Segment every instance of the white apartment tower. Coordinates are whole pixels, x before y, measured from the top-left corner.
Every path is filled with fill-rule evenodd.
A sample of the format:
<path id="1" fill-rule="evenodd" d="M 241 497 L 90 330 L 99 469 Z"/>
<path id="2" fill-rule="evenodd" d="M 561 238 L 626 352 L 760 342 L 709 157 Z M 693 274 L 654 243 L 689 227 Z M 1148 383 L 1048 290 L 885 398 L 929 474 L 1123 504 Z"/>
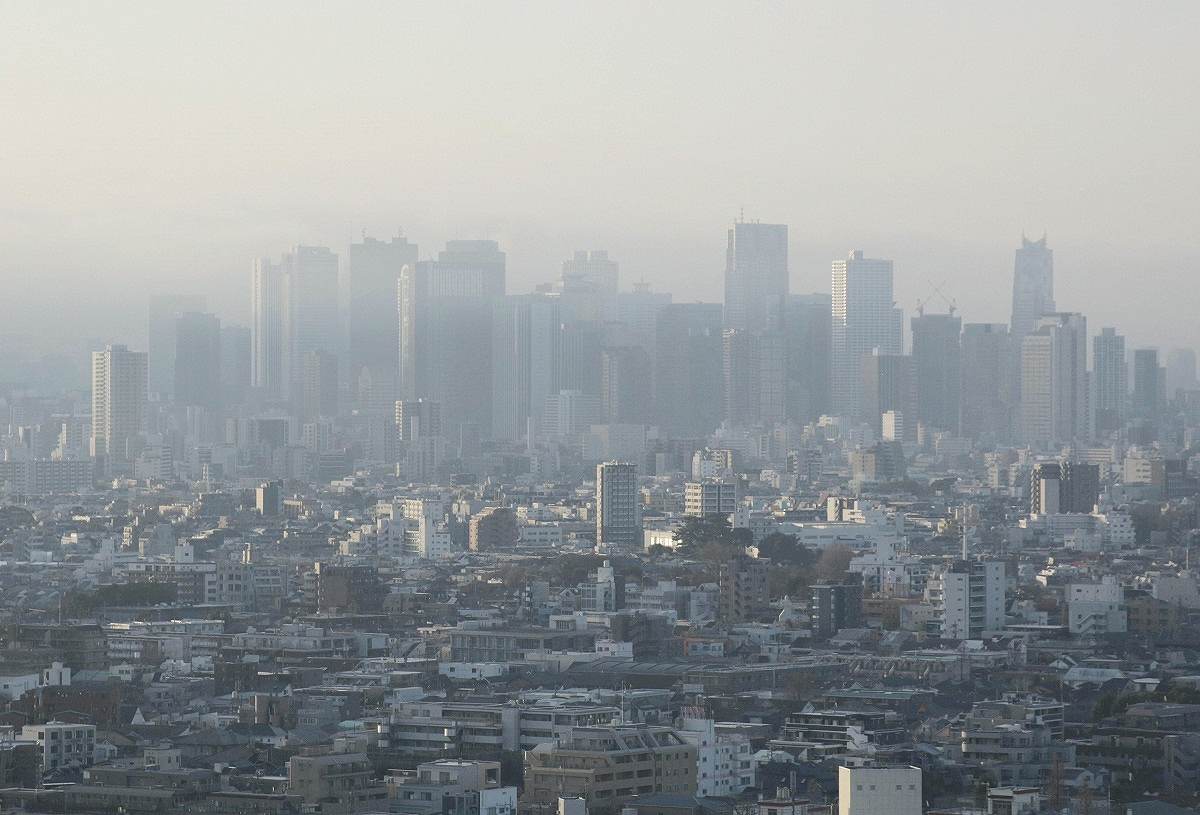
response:
<path id="1" fill-rule="evenodd" d="M 861 419 L 863 396 L 862 360 L 864 356 L 876 351 L 883 355 L 899 355 L 903 353 L 902 332 L 902 312 L 895 306 L 893 294 L 893 261 L 865 258 L 862 250 L 853 250 L 846 259 L 834 261 L 832 268 L 832 291 L 831 378 L 833 410 L 837 415 Z"/>
<path id="2" fill-rule="evenodd" d="M 981 638 L 986 631 L 1000 630 L 1004 625 L 1005 577 L 1005 564 L 1000 561 L 956 561 L 948 565 L 929 579 L 926 585 L 926 599 L 934 607 L 939 636 L 944 639 L 962 640 Z"/>
<path id="3" fill-rule="evenodd" d="M 92 455 L 110 460 L 127 460 L 131 457 L 127 447 L 129 441 L 137 437 L 144 429 L 147 398 L 147 355 L 142 352 L 133 352 L 123 345 L 111 345 L 92 354 Z"/>

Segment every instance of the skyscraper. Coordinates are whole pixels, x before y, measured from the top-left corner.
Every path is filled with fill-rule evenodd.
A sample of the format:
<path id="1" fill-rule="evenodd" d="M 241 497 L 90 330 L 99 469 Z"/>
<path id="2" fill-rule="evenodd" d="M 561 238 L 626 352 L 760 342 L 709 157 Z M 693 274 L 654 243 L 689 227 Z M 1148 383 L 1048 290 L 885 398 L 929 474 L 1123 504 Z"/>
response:
<path id="1" fill-rule="evenodd" d="M 692 303 L 674 303 L 664 306 L 659 314 L 656 329 L 655 374 L 654 378 L 656 423 L 664 433 L 679 436 L 697 436 L 709 433 L 721 423 L 722 401 L 718 383 L 722 383 L 722 308 L 720 304 Z"/>
<path id="2" fill-rule="evenodd" d="M 324 352 L 335 355 L 341 350 L 338 304 L 338 257 L 327 247 L 298 246 L 283 257 L 283 327 L 286 340 L 284 362 L 286 395 L 293 400 L 302 396 L 306 356 L 314 352 Z"/>
<path id="3" fill-rule="evenodd" d="M 107 466 L 116 461 L 128 461 L 134 452 L 129 445 L 144 431 L 147 399 L 147 353 L 130 351 L 125 345 L 109 345 L 102 351 L 92 352 L 92 454 L 98 458 L 104 458 Z"/>
<path id="4" fill-rule="evenodd" d="M 251 385 L 260 390 L 263 396 L 269 399 L 282 399 L 286 394 L 284 361 L 286 341 L 284 330 L 284 273 L 282 265 L 263 257 L 255 261 L 252 271 L 251 284 Z"/>
<path id="5" fill-rule="evenodd" d="M 776 331 L 782 328 L 783 312 L 789 289 L 788 266 L 788 231 L 786 225 L 739 221 L 728 230 L 725 281 L 724 327 L 728 329 L 757 331 Z"/>
<path id="6" fill-rule="evenodd" d="M 861 369 L 862 385 L 863 420 L 871 425 L 877 436 L 883 434 L 882 419 L 884 413 L 891 412 L 900 415 L 903 440 L 912 440 L 916 438 L 916 393 L 913 358 L 907 355 L 874 353 L 863 356 Z"/>
<path id="7" fill-rule="evenodd" d="M 219 319 L 215 315 L 195 312 L 184 312 L 177 318 L 175 331 L 177 347 L 174 357 L 174 394 L 177 404 L 215 409 L 221 405 L 221 327 Z"/>
<path id="8" fill-rule="evenodd" d="M 457 437 L 463 424 L 472 424 L 479 432 L 490 433 L 492 428 L 493 366 L 493 309 L 495 300 L 505 294 L 505 256 L 494 241 L 450 241 L 435 261 L 424 261 L 405 268 L 401 275 L 398 296 L 399 321 L 400 393 L 403 399 L 427 398 L 441 402 L 444 422 L 450 437 Z"/>
<path id="9" fill-rule="evenodd" d="M 846 259 L 834 261 L 832 271 L 832 347 L 831 374 L 833 411 L 838 415 L 862 420 L 862 362 L 864 357 L 876 350 L 883 355 L 902 354 L 902 313 L 895 307 L 893 295 L 893 264 L 891 260 L 867 259 L 861 250 L 853 250 Z"/>
<path id="10" fill-rule="evenodd" d="M 1083 315 L 1075 313 L 1055 313 L 1041 316 L 1033 332 L 1022 339 L 1021 358 L 1021 437 L 1026 444 L 1045 447 L 1084 438 L 1088 435 L 1086 351 L 1086 320 Z"/>
<path id="11" fill-rule="evenodd" d="M 559 383 L 562 330 L 558 296 L 536 293 L 525 295 L 512 295 L 497 299 L 493 308 L 492 431 L 492 438 L 499 440 L 523 439 L 531 426 L 535 431 L 540 426 L 547 398 L 560 390 Z"/>
<path id="12" fill-rule="evenodd" d="M 601 403 L 605 421 L 609 423 L 648 424 L 652 422 L 653 382 L 649 355 L 644 348 L 634 345 L 605 347 L 601 354 Z"/>
<path id="13" fill-rule="evenodd" d="M 557 288 L 570 318 L 585 321 L 604 322 L 618 319 L 618 301 L 619 267 L 616 261 L 610 259 L 606 250 L 575 251 L 572 258 L 563 262 L 561 277 Z"/>
<path id="14" fill-rule="evenodd" d="M 1125 347 L 1125 337 L 1116 333 L 1115 328 L 1105 327 L 1093 339 L 1093 369 L 1094 423 L 1097 434 L 1103 436 L 1120 429 L 1124 423 L 1128 393 L 1128 366 Z"/>
<path id="15" fill-rule="evenodd" d="M 1150 347 L 1134 350 L 1133 357 L 1133 412 L 1135 417 L 1151 427 L 1155 427 L 1161 418 L 1162 396 L 1165 392 L 1164 376 L 1159 364 L 1158 350 Z"/>
<path id="16" fill-rule="evenodd" d="M 1055 312 L 1053 277 L 1053 251 L 1048 248 L 1045 236 L 1037 241 L 1030 241 L 1022 235 L 1022 246 L 1015 252 L 1011 330 L 1014 340 L 1019 344 L 1022 338 L 1036 329 L 1042 315 Z"/>
<path id="17" fill-rule="evenodd" d="M 1171 400 L 1179 390 L 1189 391 L 1197 389 L 1197 362 L 1195 350 L 1188 348 L 1175 348 L 1168 352 L 1166 359 L 1166 377 L 1167 397 Z"/>
<path id="18" fill-rule="evenodd" d="M 1010 435 L 1013 421 L 1012 412 L 1014 404 L 1011 361 L 1013 357 L 1010 334 L 1007 324 L 970 323 L 963 326 L 961 357 L 961 392 L 962 432 L 966 437 L 995 443 L 1005 441 Z"/>
<path id="19" fill-rule="evenodd" d="M 247 391 L 251 382 L 251 370 L 252 346 L 250 329 L 242 325 L 223 323 L 221 327 L 221 352 L 220 371 L 223 403 L 228 406 L 239 405 L 245 401 Z"/>
<path id="20" fill-rule="evenodd" d="M 148 313 L 148 386 L 150 392 L 170 396 L 175 383 L 174 372 L 176 345 L 176 320 L 181 313 L 206 311 L 205 298 L 199 295 L 169 294 L 150 297 Z"/>
<path id="21" fill-rule="evenodd" d="M 922 314 L 912 319 L 912 351 L 916 396 L 916 420 L 932 429 L 945 430 L 957 434 L 961 427 L 961 319 L 953 314 Z"/>
<path id="22" fill-rule="evenodd" d="M 385 406 L 395 399 L 399 365 L 399 327 L 396 308 L 397 291 L 401 270 L 406 266 L 415 264 L 418 259 L 418 246 L 400 235 L 386 242 L 365 236 L 361 242 L 351 244 L 349 250 L 348 377 L 353 392 L 372 406 Z"/>
<path id="23" fill-rule="evenodd" d="M 338 410 L 338 360 L 334 354 L 324 350 L 314 350 L 306 353 L 302 361 L 302 387 L 300 411 L 301 417 L 307 420 L 336 417 Z"/>
<path id="24" fill-rule="evenodd" d="M 779 331 L 757 332 L 748 330 L 726 329 L 723 333 L 722 357 L 723 375 L 723 399 L 725 420 L 735 427 L 760 424 L 769 425 L 784 421 L 786 376 L 783 333 Z"/>
<path id="25" fill-rule="evenodd" d="M 789 295 L 785 309 L 784 330 L 786 339 L 787 389 L 787 411 L 789 419 L 802 423 L 814 421 L 830 410 L 831 312 L 831 295 L 823 293 L 800 295 Z"/>
<path id="26" fill-rule="evenodd" d="M 596 520 L 596 550 L 603 552 L 621 551 L 630 552 L 639 550 L 642 546 L 641 503 L 637 480 L 637 469 L 634 464 L 623 462 L 605 462 L 597 465 L 595 485 Z"/>

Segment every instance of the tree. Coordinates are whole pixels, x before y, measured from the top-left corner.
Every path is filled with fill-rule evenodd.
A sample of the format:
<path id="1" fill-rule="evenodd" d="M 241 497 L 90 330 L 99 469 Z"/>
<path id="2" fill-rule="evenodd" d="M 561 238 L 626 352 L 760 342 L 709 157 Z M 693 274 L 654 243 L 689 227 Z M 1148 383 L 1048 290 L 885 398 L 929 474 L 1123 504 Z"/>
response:
<path id="1" fill-rule="evenodd" d="M 823 580 L 832 580 L 840 578 L 847 570 L 854 553 L 846 544 L 833 544 L 822 551 L 816 566 L 817 575 Z"/>
<path id="2" fill-rule="evenodd" d="M 796 536 L 775 532 L 767 536 L 758 546 L 760 557 L 769 558 L 773 563 L 807 569 L 812 568 L 816 560 L 814 552 L 800 544 Z"/>
<path id="3" fill-rule="evenodd" d="M 734 540 L 732 526 L 727 515 L 712 514 L 704 516 L 689 516 L 674 533 L 673 538 L 677 543 L 680 553 L 686 556 L 694 556 L 706 544 L 716 544 L 732 547 Z"/>

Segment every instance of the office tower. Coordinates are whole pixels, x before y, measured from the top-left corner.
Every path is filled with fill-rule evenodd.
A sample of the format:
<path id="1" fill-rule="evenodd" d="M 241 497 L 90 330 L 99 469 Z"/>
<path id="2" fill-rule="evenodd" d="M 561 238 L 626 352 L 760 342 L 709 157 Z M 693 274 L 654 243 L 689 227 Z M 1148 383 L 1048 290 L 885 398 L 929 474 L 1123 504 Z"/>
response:
<path id="1" fill-rule="evenodd" d="M 656 423 L 662 433 L 671 436 L 698 436 L 708 434 L 721 423 L 723 402 L 719 384 L 722 380 L 722 308 L 720 304 L 692 303 L 674 303 L 663 307 L 659 314 L 656 329 L 655 374 L 654 378 Z"/>
<path id="2" fill-rule="evenodd" d="M 109 345 L 102 351 L 92 352 L 92 454 L 109 462 L 130 460 L 136 454 L 131 445 L 144 430 L 147 404 L 147 353 L 130 351 L 125 345 Z"/>
<path id="3" fill-rule="evenodd" d="M 1166 360 L 1166 386 L 1168 399 L 1173 399 L 1179 391 L 1189 391 L 1197 389 L 1197 363 L 1195 350 L 1188 348 L 1176 348 L 1168 352 Z"/>
<path id="4" fill-rule="evenodd" d="M 206 308 L 205 298 L 199 295 L 170 294 L 153 296 L 149 299 L 148 320 L 148 392 L 170 397 L 175 383 L 176 321 L 179 315 L 186 312 L 204 312 Z"/>
<path id="5" fill-rule="evenodd" d="M 220 341 L 221 351 L 220 368 L 222 399 L 226 406 L 234 406 L 243 404 L 251 381 L 251 371 L 252 345 L 250 329 L 246 326 L 224 323 L 221 327 Z"/>
<path id="6" fill-rule="evenodd" d="M 1132 403 L 1134 416 L 1142 422 L 1152 427 L 1156 426 L 1160 418 L 1161 410 L 1161 397 L 1165 390 L 1164 377 L 1159 364 L 1157 348 L 1135 349 L 1133 356 L 1133 386 Z"/>
<path id="7" fill-rule="evenodd" d="M 505 294 L 505 256 L 494 241 L 449 241 L 436 261 L 425 261 L 406 267 L 401 274 L 398 298 L 400 321 L 400 394 L 403 399 L 428 398 L 442 403 L 443 421 L 451 437 L 458 437 L 461 426 L 467 424 L 492 432 L 493 307 L 496 299 Z"/>
<path id="8" fill-rule="evenodd" d="M 1034 466 L 1030 479 L 1030 514 L 1092 513 L 1100 495 L 1100 482 L 1099 465 L 1065 461 L 1061 462 L 1043 462 Z"/>
<path id="9" fill-rule="evenodd" d="M 496 300 L 493 311 L 492 428 L 492 438 L 498 440 L 513 440 L 524 438 L 531 427 L 535 430 L 541 425 L 547 398 L 559 392 L 560 359 L 563 335 L 558 298 L 552 295 L 533 294 L 508 296 Z"/>
<path id="10" fill-rule="evenodd" d="M 958 435 L 961 428 L 960 402 L 961 390 L 961 319 L 953 314 L 928 314 L 921 312 L 911 321 L 912 337 L 912 362 L 915 379 L 916 403 L 916 420 L 931 429 L 949 431 Z"/>
<path id="11" fill-rule="evenodd" d="M 864 356 L 861 363 L 863 420 L 871 426 L 877 435 L 882 434 L 882 415 L 888 411 L 899 414 L 906 440 L 916 440 L 916 392 L 913 361 L 912 356 L 895 354 L 883 354 L 876 352 Z"/>
<path id="12" fill-rule="evenodd" d="M 719 612 L 722 621 L 728 623 L 745 622 L 759 619 L 771 613 L 768 588 L 771 561 L 764 558 L 751 558 L 741 553 L 721 564 L 718 579 L 718 586 L 720 595 Z"/>
<path id="13" fill-rule="evenodd" d="M 1021 352 L 1021 436 L 1024 443 L 1034 446 L 1047 447 L 1057 443 L 1066 443 L 1087 437 L 1088 421 L 1086 361 L 1086 320 L 1083 315 L 1075 313 L 1044 314 L 1038 321 L 1034 331 L 1023 338 Z"/>
<path id="14" fill-rule="evenodd" d="M 600 323 L 618 319 L 618 302 L 619 268 L 617 263 L 609 258 L 607 251 L 603 250 L 575 251 L 572 258 L 563 262 L 561 278 L 555 288 L 559 293 L 568 319 Z"/>
<path id="15" fill-rule="evenodd" d="M 306 357 L 314 351 L 337 355 L 341 348 L 341 334 L 338 310 L 339 276 L 337 255 L 326 247 L 298 246 L 283 257 L 283 327 L 285 339 L 283 365 L 285 376 L 285 395 L 294 401 L 303 397 Z"/>
<path id="16" fill-rule="evenodd" d="M 628 553 L 642 549 L 641 501 L 638 486 L 636 464 L 620 462 L 606 462 L 597 465 L 595 484 L 596 526 L 596 549 L 601 552 L 623 551 Z"/>
<path id="17" fill-rule="evenodd" d="M 358 395 L 358 404 L 365 406 L 387 406 L 396 398 L 399 366 L 399 325 L 396 307 L 399 280 L 402 269 L 418 262 L 418 246 L 399 235 L 385 242 L 365 235 L 361 242 L 349 246 L 348 339 L 348 378 L 352 391 Z"/>
<path id="18" fill-rule="evenodd" d="M 280 481 L 262 482 L 255 490 L 255 507 L 258 514 L 264 517 L 281 517 L 283 512 L 283 486 Z"/>
<path id="19" fill-rule="evenodd" d="M 788 418 L 799 423 L 809 423 L 830 411 L 831 316 L 832 298 L 828 293 L 789 295 L 785 308 L 784 330 L 786 339 L 785 355 L 787 366 L 787 408 Z"/>
<path id="20" fill-rule="evenodd" d="M 606 423 L 647 424 L 652 423 L 653 391 L 652 370 L 649 354 L 640 346 L 604 347 L 601 352 L 601 406 Z"/>
<path id="21" fill-rule="evenodd" d="M 1055 312 L 1053 277 L 1053 251 L 1047 247 L 1046 236 L 1037 241 L 1030 241 L 1022 235 L 1022 245 L 1015 253 L 1011 326 L 1011 333 L 1017 343 L 1037 328 L 1039 320 L 1043 315 Z"/>
<path id="22" fill-rule="evenodd" d="M 961 357 L 961 384 L 962 432 L 965 437 L 996 443 L 1005 441 L 1010 435 L 1012 424 L 1013 395 L 1011 338 L 1007 324 L 970 323 L 963 326 Z"/>
<path id="23" fill-rule="evenodd" d="M 783 312 L 789 289 L 788 266 L 788 231 L 786 225 L 766 224 L 738 220 L 728 232 L 725 282 L 724 327 L 728 329 L 759 332 L 781 330 Z"/>
<path id="24" fill-rule="evenodd" d="M 575 320 L 564 313 L 560 328 L 558 383 L 562 390 L 576 390 L 599 398 L 601 389 L 601 351 L 604 345 L 604 327 L 600 322 Z M 569 310 L 564 306 L 560 306 L 565 311 Z"/>
<path id="25" fill-rule="evenodd" d="M 755 332 L 746 330 L 726 329 L 723 333 L 722 359 L 723 373 L 723 398 L 726 422 L 733 426 L 768 425 L 785 421 L 785 380 L 784 337 L 782 332 Z"/>
<path id="26" fill-rule="evenodd" d="M 862 376 L 862 360 L 876 350 L 885 356 L 902 354 L 902 313 L 894 306 L 893 289 L 893 264 L 891 260 L 867 259 L 861 250 L 854 250 L 846 259 L 835 261 L 832 267 L 831 385 L 832 391 L 832 408 L 835 414 L 863 421 Z"/>
<path id="27" fill-rule="evenodd" d="M 810 603 L 809 607 L 812 635 L 820 639 L 827 639 L 836 635 L 840 629 L 862 628 L 862 607 L 863 595 L 862 574 L 847 573 L 844 579 L 838 583 L 826 582 L 815 584 L 810 588 Z"/>
<path id="28" fill-rule="evenodd" d="M 1125 338 L 1110 327 L 1105 327 L 1093 340 L 1093 370 L 1094 422 L 1097 435 L 1104 436 L 1120 429 L 1124 423 L 1128 393 L 1127 377 L 1128 371 L 1125 347 Z"/>
<path id="29" fill-rule="evenodd" d="M 1001 561 L 956 561 L 930 577 L 926 586 L 926 598 L 934 607 L 935 624 L 940 638 L 956 640 L 979 639 L 988 631 L 998 631 L 1004 627 L 1005 587 L 1005 564 Z"/>
<path id="30" fill-rule="evenodd" d="M 174 358 L 174 397 L 177 404 L 215 409 L 221 405 L 221 327 L 219 319 L 212 314 L 186 312 L 177 317 L 175 333 L 177 343 Z"/>
<path id="31" fill-rule="evenodd" d="M 400 442 L 409 442 L 424 437 L 439 437 L 443 435 L 442 413 L 440 403 L 434 401 L 419 399 L 421 400 L 400 400 L 395 403 L 395 422 Z"/>
<path id="32" fill-rule="evenodd" d="M 664 308 L 672 302 L 672 294 L 665 292 L 652 292 L 648 283 L 636 282 L 632 292 L 620 292 L 617 297 L 617 321 L 621 337 L 621 344 L 640 346 L 646 350 L 653 364 L 656 347 L 656 332 L 659 315 Z"/>
<path id="33" fill-rule="evenodd" d="M 712 515 L 729 516 L 735 511 L 738 499 L 737 490 L 737 481 L 733 479 L 715 478 L 708 478 L 700 481 L 690 481 L 685 484 L 684 497 L 684 515 L 696 517 L 706 517 Z"/>
<path id="34" fill-rule="evenodd" d="M 266 399 L 282 399 L 286 394 L 284 361 L 286 341 L 284 330 L 284 273 L 283 266 L 263 257 L 255 261 L 252 271 L 251 288 L 251 385 L 260 391 Z"/>
<path id="35" fill-rule="evenodd" d="M 333 353 L 323 350 L 313 350 L 304 355 L 302 363 L 301 417 L 307 420 L 336 417 L 338 413 L 338 358 Z"/>

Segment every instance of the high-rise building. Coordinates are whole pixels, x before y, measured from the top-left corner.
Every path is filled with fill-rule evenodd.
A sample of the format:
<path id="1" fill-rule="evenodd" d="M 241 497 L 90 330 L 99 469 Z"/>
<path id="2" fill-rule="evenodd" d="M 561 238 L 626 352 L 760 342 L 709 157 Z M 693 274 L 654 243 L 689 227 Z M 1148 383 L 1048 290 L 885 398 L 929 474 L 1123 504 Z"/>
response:
<path id="1" fill-rule="evenodd" d="M 652 422 L 653 392 L 652 370 L 649 356 L 645 349 L 639 346 L 617 346 L 603 348 L 601 354 L 601 406 L 606 423 L 648 424 Z"/>
<path id="2" fill-rule="evenodd" d="M 1003 628 L 1005 620 L 1005 564 L 1001 561 L 956 561 L 930 577 L 926 585 L 926 600 L 932 604 L 939 635 L 942 639 L 960 640 L 981 638 L 986 631 L 996 631 Z"/>
<path id="3" fill-rule="evenodd" d="M 641 500 L 638 486 L 636 465 L 625 462 L 605 462 L 597 465 L 595 485 L 596 520 L 596 546 L 598 551 L 605 552 L 620 551 L 629 552 L 641 550 L 642 544 Z"/>
<path id="4" fill-rule="evenodd" d="M 1195 351 L 1190 348 L 1175 348 L 1168 352 L 1166 359 L 1166 379 L 1167 397 L 1171 400 L 1177 392 L 1194 390 L 1198 388 L 1197 373 L 1197 360 Z"/>
<path id="5" fill-rule="evenodd" d="M 339 275 L 337 255 L 326 247 L 298 246 L 283 257 L 283 329 L 286 340 L 283 360 L 284 364 L 286 395 L 290 400 L 302 397 L 306 357 L 315 351 L 336 355 L 341 348 L 341 334 L 338 310 Z"/>
<path id="6" fill-rule="evenodd" d="M 225 405 L 230 406 L 240 405 L 244 402 L 251 383 L 251 366 L 252 350 L 251 331 L 247 326 L 222 323 L 220 340 L 221 350 L 220 368 L 222 399 Z"/>
<path id="7" fill-rule="evenodd" d="M 916 393 L 913 358 L 907 355 L 874 353 L 863 356 L 861 365 L 862 379 L 862 420 L 871 425 L 877 435 L 882 434 L 882 417 L 884 413 L 893 412 L 900 415 L 905 440 L 914 440 L 917 436 L 914 418 L 916 411 Z"/>
<path id="8" fill-rule="evenodd" d="M 633 291 L 619 293 L 617 297 L 617 321 L 621 335 L 621 343 L 641 347 L 647 351 L 653 364 L 656 347 L 656 333 L 659 315 L 672 301 L 671 293 L 652 291 L 648 283 L 640 281 L 634 284 Z"/>
<path id="9" fill-rule="evenodd" d="M 302 362 L 303 368 L 302 380 L 301 417 L 307 420 L 319 418 L 334 418 L 338 413 L 338 359 L 334 354 L 324 350 L 312 350 L 305 355 Z"/>
<path id="10" fill-rule="evenodd" d="M 885 355 L 902 355 L 902 313 L 895 307 L 893 293 L 893 264 L 891 260 L 867 259 L 861 250 L 853 250 L 846 259 L 834 261 L 832 269 L 832 290 L 831 369 L 832 409 L 836 414 L 859 420 L 863 419 L 862 364 L 865 357 L 875 351 Z"/>
<path id="11" fill-rule="evenodd" d="M 130 460 L 136 453 L 130 446 L 145 429 L 147 398 L 147 355 L 143 352 L 133 352 L 123 345 L 109 345 L 102 351 L 92 352 L 92 454 L 98 458 L 104 458 L 107 463 Z"/>
<path id="12" fill-rule="evenodd" d="M 221 403 L 221 327 L 219 319 L 210 313 L 184 312 L 177 318 L 175 334 L 176 338 L 176 351 L 174 355 L 174 398 L 178 404 L 216 409 Z"/>
<path id="13" fill-rule="evenodd" d="M 1060 462 L 1045 462 L 1035 465 L 1031 473 L 1030 488 L 1030 510 L 1031 514 L 1092 513 L 1099 498 L 1100 488 L 1099 465 L 1064 461 Z"/>
<path id="14" fill-rule="evenodd" d="M 1083 315 L 1075 313 L 1043 314 L 1033 332 L 1023 337 L 1021 356 L 1021 440 L 1030 445 L 1046 447 L 1085 438 L 1088 434 L 1088 414 L 1086 358 L 1086 320 Z"/>
<path id="15" fill-rule="evenodd" d="M 1135 349 L 1133 356 L 1133 412 L 1135 417 L 1151 427 L 1155 427 L 1160 419 L 1163 395 L 1165 391 L 1164 375 L 1159 363 L 1158 350 L 1153 348 Z"/>
<path id="16" fill-rule="evenodd" d="M 736 479 L 710 478 L 698 481 L 690 481 L 685 484 L 684 497 L 684 515 L 696 517 L 706 517 L 712 515 L 729 516 L 735 511 L 738 499 Z"/>
<path id="17" fill-rule="evenodd" d="M 151 297 L 149 301 L 148 318 L 148 392 L 170 396 L 175 383 L 176 321 L 180 314 L 187 312 L 204 312 L 206 308 L 205 298 L 199 295 L 170 294 Z"/>
<path id="18" fill-rule="evenodd" d="M 831 318 L 831 296 L 824 293 L 789 295 L 785 309 L 784 328 L 786 340 L 787 386 L 787 411 L 789 419 L 801 423 L 813 422 L 830 410 Z"/>
<path id="19" fill-rule="evenodd" d="M 284 331 L 284 271 L 282 265 L 263 258 L 255 261 L 252 271 L 251 286 L 251 385 L 269 399 L 281 399 L 286 395 L 284 357 L 287 343 Z"/>
<path id="20" fill-rule="evenodd" d="M 752 621 L 770 613 L 768 585 L 771 561 L 764 558 L 753 558 L 740 554 L 721 564 L 718 581 L 720 596 L 720 618 L 727 623 Z"/>
<path id="21" fill-rule="evenodd" d="M 848 573 L 842 581 L 836 583 L 830 582 L 821 582 L 811 586 L 809 610 L 813 636 L 822 639 L 833 637 L 841 629 L 862 627 L 862 611 L 863 589 L 861 574 Z"/>
<path id="22" fill-rule="evenodd" d="M 399 440 L 403 442 L 414 441 L 424 437 L 441 437 L 443 433 L 441 406 L 437 401 L 421 400 L 400 400 L 395 403 L 395 421 Z"/>
<path id="23" fill-rule="evenodd" d="M 531 427 L 536 433 L 542 422 L 547 398 L 559 392 L 561 353 L 563 337 L 560 305 L 557 296 L 542 294 L 506 296 L 495 301 L 492 322 L 492 438 L 499 440 L 515 440 L 525 437 Z"/>
<path id="24" fill-rule="evenodd" d="M 390 404 L 396 397 L 399 366 L 399 326 L 396 307 L 399 280 L 402 269 L 418 262 L 418 246 L 399 235 L 385 242 L 365 235 L 360 243 L 352 243 L 349 248 L 348 337 L 349 382 L 353 391 L 358 394 L 360 403 L 377 406 Z"/>
<path id="25" fill-rule="evenodd" d="M 422 261 L 402 271 L 398 300 L 400 319 L 400 392 L 403 399 L 424 398 L 442 402 L 443 420 L 451 437 L 458 437 L 461 426 L 469 424 L 490 434 L 492 426 L 493 366 L 493 310 L 496 299 L 505 294 L 505 256 L 494 241 L 449 241 L 436 261 Z"/>
<path id="26" fill-rule="evenodd" d="M 916 398 L 916 420 L 929 428 L 959 433 L 961 426 L 961 319 L 953 314 L 927 314 L 923 312 L 911 320 L 912 338 L 912 353 Z"/>
<path id="27" fill-rule="evenodd" d="M 1036 330 L 1040 317 L 1056 311 L 1054 296 L 1053 275 L 1053 252 L 1047 245 L 1045 236 L 1036 241 L 1031 241 L 1022 236 L 1022 246 L 1016 250 L 1014 269 L 1011 332 L 1017 344 L 1026 335 Z"/>
<path id="28" fill-rule="evenodd" d="M 789 289 L 788 264 L 788 230 L 786 225 L 739 221 L 728 230 L 725 281 L 724 328 L 746 331 L 777 331 L 782 328 L 784 308 Z"/>
<path id="29" fill-rule="evenodd" d="M 696 303 L 674 303 L 663 307 L 659 314 L 656 329 L 655 374 L 654 378 L 656 423 L 662 432 L 669 435 L 695 436 L 708 434 L 721 423 L 723 406 L 717 383 L 722 382 L 722 307 L 718 304 Z"/>
<path id="30" fill-rule="evenodd" d="M 619 268 L 617 262 L 609 258 L 607 251 L 603 250 L 575 251 L 572 258 L 563 262 L 561 279 L 556 287 L 570 319 L 593 322 L 613 321 L 618 319 L 618 302 Z"/>
<path id="31" fill-rule="evenodd" d="M 1128 366 L 1125 347 L 1125 338 L 1110 327 L 1105 327 L 1093 339 L 1093 375 L 1094 422 L 1097 435 L 1104 436 L 1120 429 L 1124 423 L 1128 393 Z"/>
<path id="32" fill-rule="evenodd" d="M 1014 399 L 1011 360 L 1013 356 L 1009 331 L 1007 324 L 971 323 L 963 325 L 961 359 L 961 391 L 962 433 L 969 438 L 993 442 L 1002 442 L 1009 438 L 1012 429 Z"/>
<path id="33" fill-rule="evenodd" d="M 735 427 L 759 424 L 769 425 L 785 420 L 785 383 L 784 337 L 782 332 L 756 332 L 747 330 L 727 329 L 723 332 L 722 358 L 723 372 L 723 399 L 726 421 Z"/>

